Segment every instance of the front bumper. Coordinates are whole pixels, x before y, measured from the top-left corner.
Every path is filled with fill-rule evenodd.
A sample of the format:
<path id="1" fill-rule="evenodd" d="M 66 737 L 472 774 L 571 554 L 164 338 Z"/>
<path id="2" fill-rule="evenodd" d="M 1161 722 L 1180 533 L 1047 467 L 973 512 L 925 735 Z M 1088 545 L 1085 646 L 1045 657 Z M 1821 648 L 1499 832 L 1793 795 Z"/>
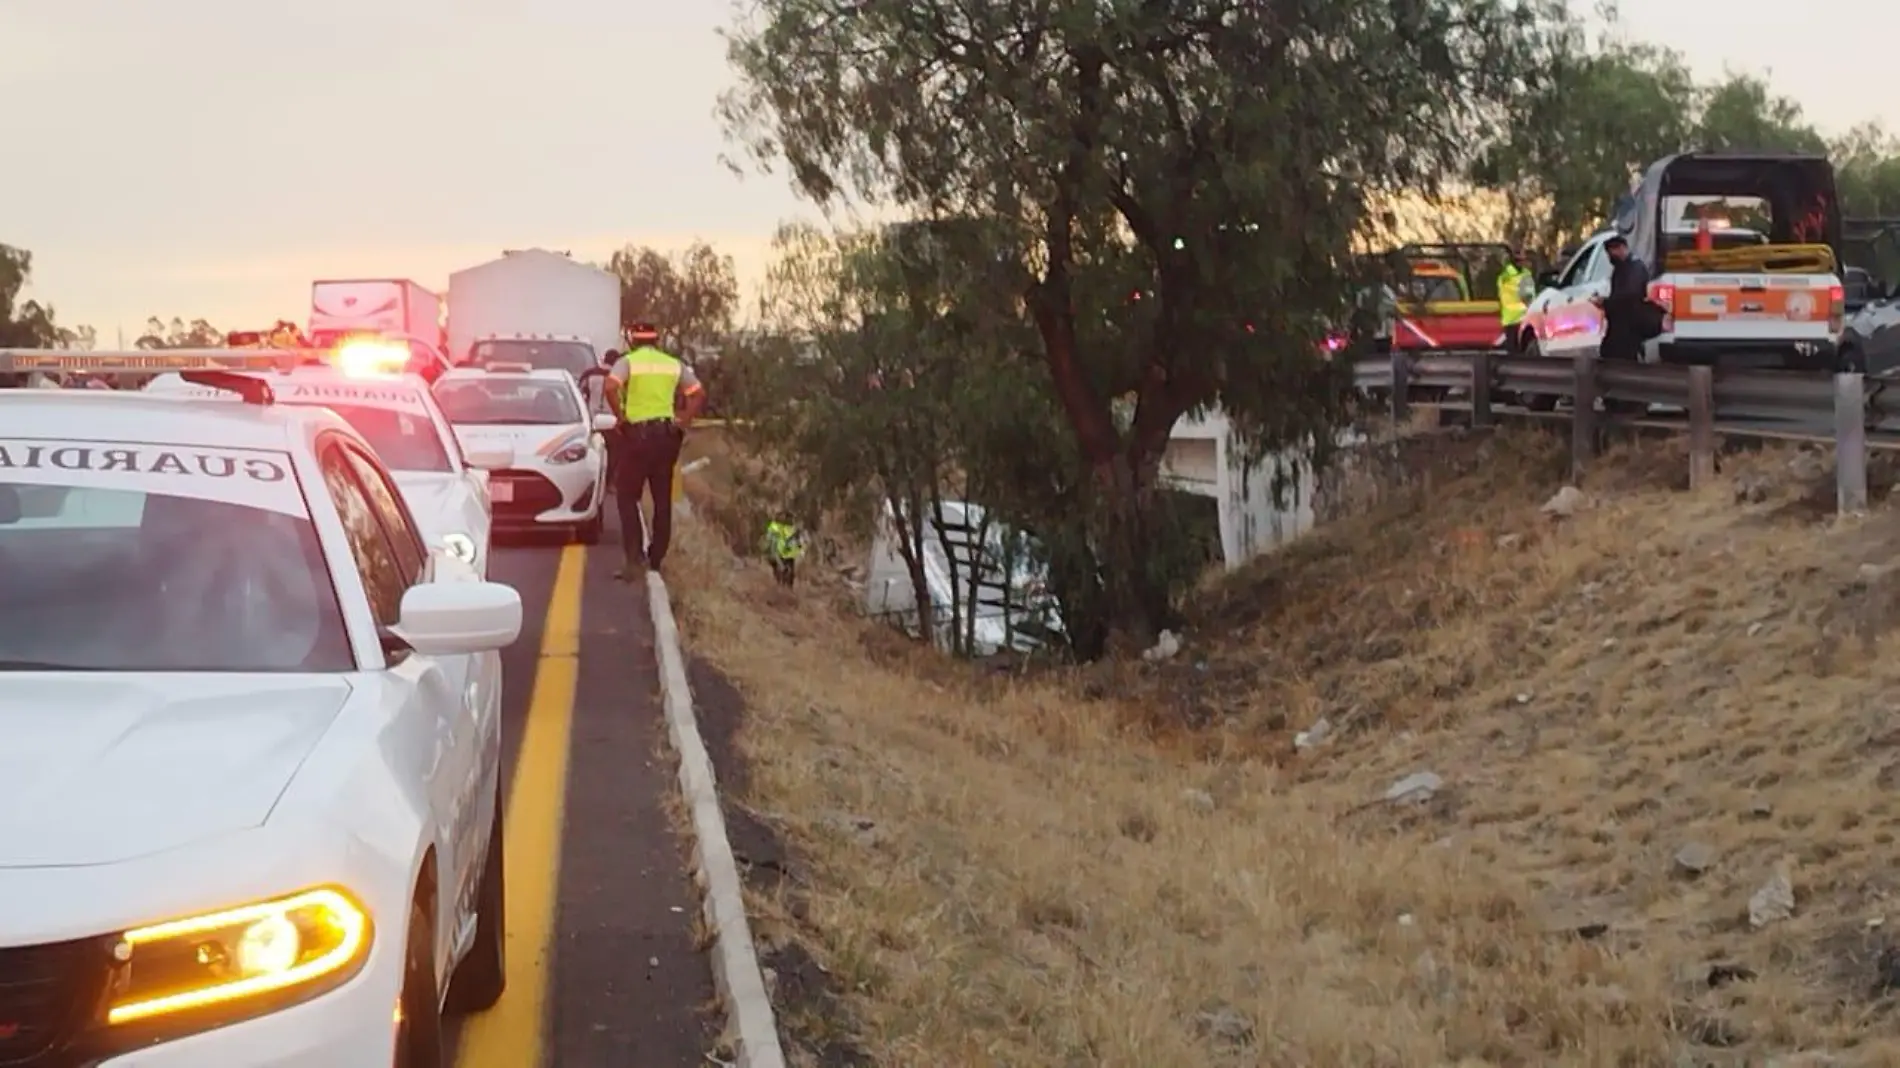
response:
<path id="1" fill-rule="evenodd" d="M 488 478 L 494 526 L 499 530 L 518 531 L 589 523 L 599 516 L 604 497 L 601 463 L 583 461 L 579 463 L 512 468 L 492 472 Z"/>

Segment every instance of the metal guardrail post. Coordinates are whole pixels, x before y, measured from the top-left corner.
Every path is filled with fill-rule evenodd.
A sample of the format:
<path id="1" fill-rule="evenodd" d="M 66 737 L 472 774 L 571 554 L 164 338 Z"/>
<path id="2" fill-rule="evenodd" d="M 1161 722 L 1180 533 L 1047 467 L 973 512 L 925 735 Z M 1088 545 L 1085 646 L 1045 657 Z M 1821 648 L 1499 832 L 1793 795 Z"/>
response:
<path id="1" fill-rule="evenodd" d="M 1697 365 L 1688 369 L 1688 398 L 1690 469 L 1690 485 L 1692 490 L 1698 490 L 1713 484 L 1716 476 L 1716 449 L 1713 366 Z"/>
<path id="2" fill-rule="evenodd" d="M 1489 351 L 1479 350 L 1472 355 L 1469 389 L 1471 409 L 1471 424 L 1474 429 L 1490 427 L 1493 423 L 1492 399 L 1493 356 Z"/>
<path id="3" fill-rule="evenodd" d="M 1409 396 L 1411 372 L 1411 365 L 1408 357 L 1403 351 L 1395 350 L 1391 353 L 1392 392 L 1391 397 L 1391 417 L 1395 427 L 1401 426 L 1408 420 L 1410 412 L 1410 400 Z"/>
<path id="4" fill-rule="evenodd" d="M 1598 445 L 1598 417 L 1596 403 L 1599 391 L 1596 374 L 1597 354 L 1586 347 L 1578 351 L 1573 358 L 1573 386 L 1574 408 L 1572 420 L 1572 481 L 1580 481 L 1587 465 L 1597 457 Z"/>
<path id="5" fill-rule="evenodd" d="M 1866 416 L 1864 377 L 1856 372 L 1835 374 L 1835 432 L 1838 512 L 1845 515 L 1865 514 L 1868 506 Z"/>

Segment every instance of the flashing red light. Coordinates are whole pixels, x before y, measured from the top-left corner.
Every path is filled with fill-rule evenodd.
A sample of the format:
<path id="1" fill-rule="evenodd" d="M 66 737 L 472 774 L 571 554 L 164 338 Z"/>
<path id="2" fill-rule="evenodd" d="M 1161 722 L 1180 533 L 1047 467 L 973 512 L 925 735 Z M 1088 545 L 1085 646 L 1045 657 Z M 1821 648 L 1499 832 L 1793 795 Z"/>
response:
<path id="1" fill-rule="evenodd" d="M 1676 287 L 1673 283 L 1657 282 L 1649 285 L 1648 296 L 1650 301 L 1663 309 L 1664 313 L 1662 328 L 1665 333 L 1674 331 L 1674 312 L 1676 297 Z"/>

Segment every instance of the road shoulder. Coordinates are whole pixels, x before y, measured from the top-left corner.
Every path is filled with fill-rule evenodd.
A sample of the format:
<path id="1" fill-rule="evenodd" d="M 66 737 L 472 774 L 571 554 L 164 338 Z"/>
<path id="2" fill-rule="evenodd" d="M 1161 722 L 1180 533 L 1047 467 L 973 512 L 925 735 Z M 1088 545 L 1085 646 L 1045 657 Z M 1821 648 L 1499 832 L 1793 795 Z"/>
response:
<path id="1" fill-rule="evenodd" d="M 687 667 L 699 729 L 720 784 L 719 798 L 727 833 L 748 900 L 758 958 L 775 1008 L 781 1040 L 797 1062 L 819 1068 L 872 1068 L 875 1062 L 854 1044 L 846 1009 L 835 980 L 792 932 L 805 910 L 795 860 L 781 836 L 747 801 L 752 783 L 742 741 L 747 708 L 743 694 L 721 673 L 703 658 L 689 657 Z"/>
<path id="2" fill-rule="evenodd" d="M 687 873 L 687 848 L 670 817 L 678 796 L 665 748 L 664 721 L 655 671 L 654 637 L 643 591 L 612 580 L 612 553 L 592 552 L 588 558 L 577 691 L 574 709 L 560 876 L 558 935 L 547 1061 L 554 1065 L 637 1065 L 647 1068 L 702 1066 L 714 1042 L 712 978 L 697 933 L 694 887 Z"/>

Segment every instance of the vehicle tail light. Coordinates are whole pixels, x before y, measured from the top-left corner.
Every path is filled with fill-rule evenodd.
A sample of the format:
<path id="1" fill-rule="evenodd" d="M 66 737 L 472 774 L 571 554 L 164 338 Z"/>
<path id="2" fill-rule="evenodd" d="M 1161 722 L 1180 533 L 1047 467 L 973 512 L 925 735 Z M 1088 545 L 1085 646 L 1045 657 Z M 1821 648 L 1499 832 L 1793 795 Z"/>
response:
<path id="1" fill-rule="evenodd" d="M 1649 285 L 1648 294 L 1650 301 L 1660 306 L 1663 310 L 1662 330 L 1665 334 L 1673 332 L 1676 300 L 1676 287 L 1673 283 L 1657 282 Z"/>
<path id="2" fill-rule="evenodd" d="M 1829 310 L 1828 317 L 1829 329 L 1833 332 L 1839 332 L 1844 328 L 1845 312 L 1845 288 L 1843 284 L 1833 284 L 1828 291 Z"/>

